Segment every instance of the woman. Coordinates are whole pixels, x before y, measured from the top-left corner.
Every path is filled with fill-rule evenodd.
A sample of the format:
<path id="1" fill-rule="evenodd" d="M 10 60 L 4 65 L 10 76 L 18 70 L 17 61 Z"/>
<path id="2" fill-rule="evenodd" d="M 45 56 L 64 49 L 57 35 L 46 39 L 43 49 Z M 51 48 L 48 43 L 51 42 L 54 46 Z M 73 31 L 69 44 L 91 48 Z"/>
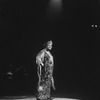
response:
<path id="1" fill-rule="evenodd" d="M 51 84 L 54 90 L 55 90 L 54 82 L 53 75 L 54 64 L 53 57 L 50 52 L 50 51 L 52 48 L 52 41 L 48 41 L 46 45 L 46 48 L 40 51 L 37 56 L 36 58 L 36 62 L 38 66 L 37 68 L 37 72 L 39 79 L 37 87 L 37 92 L 36 97 L 37 95 L 37 100 L 51 100 L 50 92 Z"/>

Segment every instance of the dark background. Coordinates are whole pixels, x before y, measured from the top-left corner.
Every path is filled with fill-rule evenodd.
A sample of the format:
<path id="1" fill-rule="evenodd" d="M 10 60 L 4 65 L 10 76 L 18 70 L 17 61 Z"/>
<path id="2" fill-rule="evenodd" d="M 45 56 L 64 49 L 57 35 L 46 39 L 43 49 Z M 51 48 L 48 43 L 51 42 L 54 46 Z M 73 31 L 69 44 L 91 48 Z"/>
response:
<path id="1" fill-rule="evenodd" d="M 99 83 L 100 85 L 100 51 L 99 53 L 100 47 L 100 35 L 99 28 L 100 16 L 99 9 L 100 5 L 99 1 L 95 0 L 90 2 L 82 0 L 63 0 L 62 7 L 62 13 L 58 13 L 51 17 L 47 16 L 49 0 L 9 0 L 11 1 L 5 0 L 0 0 L 0 59 L 1 57 L 0 64 L 0 95 L 3 96 L 31 95 L 35 95 L 36 91 L 37 82 L 38 82 L 37 70 L 35 60 L 36 56 L 43 47 L 43 44 L 49 40 L 53 40 L 53 47 L 51 52 L 54 57 L 54 64 L 55 62 L 54 71 L 54 76 L 56 91 L 51 93 L 53 96 L 66 97 L 90 98 L 94 99 L 99 98 L 100 88 Z M 13 74 L 13 78 L 9 79 L 9 75 L 6 74 L 10 70 Z M 91 25 L 96 25 L 99 27 L 91 27 Z M 16 69 L 21 67 L 20 71 Z M 12 65 L 12 67 L 9 66 Z"/>

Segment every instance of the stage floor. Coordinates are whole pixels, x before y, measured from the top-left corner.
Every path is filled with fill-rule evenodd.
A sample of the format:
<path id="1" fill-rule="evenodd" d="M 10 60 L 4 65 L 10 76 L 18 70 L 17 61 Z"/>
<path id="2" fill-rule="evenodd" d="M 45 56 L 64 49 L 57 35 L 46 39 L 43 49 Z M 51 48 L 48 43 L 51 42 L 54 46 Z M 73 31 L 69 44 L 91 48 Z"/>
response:
<path id="1" fill-rule="evenodd" d="M 81 99 L 77 99 L 65 98 L 54 98 L 51 100 L 79 100 Z M 36 98 L 28 98 L 26 99 L 0 99 L 3 100 L 36 100 Z"/>
<path id="2" fill-rule="evenodd" d="M 0 99 L 1 100 L 36 100 L 36 98 L 34 97 L 29 97 L 23 96 L 22 97 L 12 96 L 13 97 L 9 96 L 11 97 L 7 96 Z M 82 99 L 78 99 L 68 98 L 62 98 L 56 97 L 52 97 L 52 100 L 80 100 Z"/>

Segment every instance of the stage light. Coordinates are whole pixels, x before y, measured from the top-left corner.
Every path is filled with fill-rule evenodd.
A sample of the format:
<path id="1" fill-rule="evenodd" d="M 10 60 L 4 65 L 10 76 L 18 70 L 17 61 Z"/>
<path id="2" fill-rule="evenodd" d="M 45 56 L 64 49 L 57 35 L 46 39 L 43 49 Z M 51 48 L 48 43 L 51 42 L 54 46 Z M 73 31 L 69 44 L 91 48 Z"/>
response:
<path id="1" fill-rule="evenodd" d="M 49 18 L 54 19 L 56 18 L 54 17 L 57 17 L 58 15 L 58 17 L 62 15 L 62 0 L 50 0 L 48 7 L 47 14 Z"/>

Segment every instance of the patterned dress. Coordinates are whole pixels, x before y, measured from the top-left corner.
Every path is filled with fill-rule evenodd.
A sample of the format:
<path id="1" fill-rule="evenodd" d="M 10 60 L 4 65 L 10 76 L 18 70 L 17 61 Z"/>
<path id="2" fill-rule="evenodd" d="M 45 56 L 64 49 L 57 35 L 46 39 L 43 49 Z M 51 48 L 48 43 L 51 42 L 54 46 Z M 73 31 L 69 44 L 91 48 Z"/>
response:
<path id="1" fill-rule="evenodd" d="M 40 81 L 38 83 L 37 88 L 37 92 L 36 97 L 37 95 L 37 100 L 51 100 L 50 92 L 50 88 L 52 83 L 51 78 L 52 78 L 52 74 L 53 66 L 51 66 L 52 61 L 51 63 L 48 53 L 47 55 L 45 51 L 44 54 L 42 62 L 44 66 L 41 65 L 41 70 Z M 40 67 L 39 65 L 38 67 Z"/>

